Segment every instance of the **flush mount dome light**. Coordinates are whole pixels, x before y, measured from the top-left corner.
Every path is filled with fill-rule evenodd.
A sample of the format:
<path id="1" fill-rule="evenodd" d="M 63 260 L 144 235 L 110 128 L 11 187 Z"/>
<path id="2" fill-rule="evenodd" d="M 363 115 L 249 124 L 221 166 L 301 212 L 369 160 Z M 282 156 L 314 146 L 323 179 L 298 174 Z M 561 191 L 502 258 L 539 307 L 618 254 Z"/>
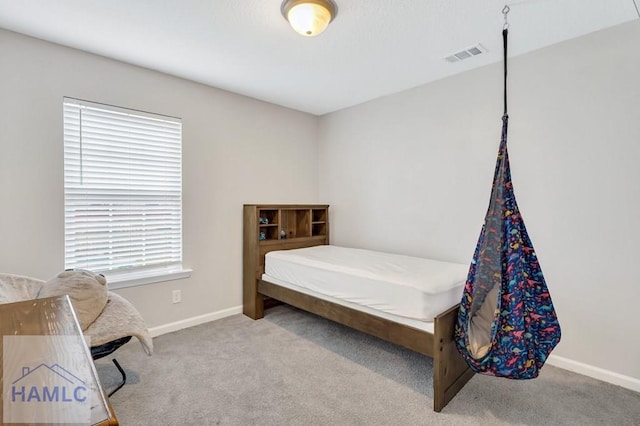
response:
<path id="1" fill-rule="evenodd" d="M 287 20 L 295 31 L 304 36 L 316 36 L 325 30 L 328 25 L 335 17 L 337 13 L 337 5 L 331 0 L 286 0 L 282 3 L 281 10 L 282 14 Z"/>

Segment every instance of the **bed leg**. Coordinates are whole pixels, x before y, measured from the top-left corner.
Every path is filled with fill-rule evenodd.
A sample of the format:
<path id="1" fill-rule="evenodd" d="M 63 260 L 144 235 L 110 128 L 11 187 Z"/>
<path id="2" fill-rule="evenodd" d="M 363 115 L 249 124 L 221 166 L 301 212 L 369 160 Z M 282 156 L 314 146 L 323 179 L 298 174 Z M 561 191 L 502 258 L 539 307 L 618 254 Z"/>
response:
<path id="1" fill-rule="evenodd" d="M 457 318 L 458 307 L 456 306 L 435 318 L 435 330 L 434 334 L 435 344 L 435 352 L 433 358 L 433 362 L 434 406 L 434 411 L 439 412 L 443 409 L 474 375 L 473 371 L 469 368 L 466 362 L 458 352 L 454 340 L 454 329 Z"/>
<path id="2" fill-rule="evenodd" d="M 253 280 L 253 282 L 245 283 L 243 287 L 243 314 L 255 320 L 260 319 L 264 317 L 264 296 L 258 293 L 257 288 L 258 287 L 257 280 Z"/>
<path id="3" fill-rule="evenodd" d="M 247 303 L 245 302 L 243 306 L 243 314 L 255 320 L 260 319 L 264 317 L 264 302 L 262 294 L 256 294 L 252 300 Z"/>

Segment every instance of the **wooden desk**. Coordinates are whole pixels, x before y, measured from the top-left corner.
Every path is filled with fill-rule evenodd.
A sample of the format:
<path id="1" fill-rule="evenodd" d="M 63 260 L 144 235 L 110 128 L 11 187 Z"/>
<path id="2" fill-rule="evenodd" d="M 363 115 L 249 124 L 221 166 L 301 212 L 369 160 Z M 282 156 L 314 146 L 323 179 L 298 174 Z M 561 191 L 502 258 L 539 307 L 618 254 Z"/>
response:
<path id="1" fill-rule="evenodd" d="M 37 405 L 38 410 L 51 412 L 50 423 L 68 423 L 67 419 L 75 418 L 79 415 L 89 417 L 89 412 L 84 410 L 90 409 L 90 425 L 118 425 L 117 419 L 100 383 L 92 358 L 68 296 L 61 296 L 0 305 L 0 386 L 2 393 L 2 402 L 0 406 L 0 423 L 15 423 L 15 416 L 23 416 L 22 411 L 26 407 L 42 402 L 48 404 L 46 408 L 41 404 Z M 37 357 L 38 351 L 45 354 L 45 362 L 28 361 Z M 59 343 L 52 347 L 48 345 L 50 340 Z M 5 408 L 10 415 L 5 420 Z M 76 388 L 71 388 L 72 382 L 76 382 Z M 43 338 L 41 336 L 63 336 Z M 53 382 L 63 384 L 59 386 Z"/>

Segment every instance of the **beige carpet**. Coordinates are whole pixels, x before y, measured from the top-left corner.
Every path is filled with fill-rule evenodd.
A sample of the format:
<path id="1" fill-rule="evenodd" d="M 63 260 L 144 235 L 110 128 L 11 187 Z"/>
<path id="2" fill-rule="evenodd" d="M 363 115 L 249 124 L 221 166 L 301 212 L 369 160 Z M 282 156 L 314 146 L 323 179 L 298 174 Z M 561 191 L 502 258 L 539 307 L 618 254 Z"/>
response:
<path id="1" fill-rule="evenodd" d="M 257 321 L 239 315 L 154 338 L 155 355 L 148 359 L 137 342 L 133 341 L 114 353 L 129 375 L 128 383 L 110 399 L 117 416 L 123 426 L 136 425 L 640 425 L 640 394 L 615 386 L 549 366 L 544 367 L 539 378 L 528 381 L 514 381 L 483 376 L 475 376 L 441 413 L 433 412 L 431 359 L 287 306 L 270 309 L 264 319 Z M 107 357 L 96 362 L 104 386 L 111 387 L 117 379 L 117 373 Z"/>

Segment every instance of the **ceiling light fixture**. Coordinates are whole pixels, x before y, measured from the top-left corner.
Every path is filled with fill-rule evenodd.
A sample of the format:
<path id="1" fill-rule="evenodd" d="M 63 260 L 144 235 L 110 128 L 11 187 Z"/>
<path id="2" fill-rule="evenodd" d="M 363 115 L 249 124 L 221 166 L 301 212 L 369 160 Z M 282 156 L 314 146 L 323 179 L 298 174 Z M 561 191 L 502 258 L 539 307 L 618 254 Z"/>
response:
<path id="1" fill-rule="evenodd" d="M 325 30 L 328 25 L 335 17 L 337 13 L 337 5 L 331 0 L 284 0 L 281 7 L 281 12 L 295 31 L 304 36 L 316 36 Z"/>

